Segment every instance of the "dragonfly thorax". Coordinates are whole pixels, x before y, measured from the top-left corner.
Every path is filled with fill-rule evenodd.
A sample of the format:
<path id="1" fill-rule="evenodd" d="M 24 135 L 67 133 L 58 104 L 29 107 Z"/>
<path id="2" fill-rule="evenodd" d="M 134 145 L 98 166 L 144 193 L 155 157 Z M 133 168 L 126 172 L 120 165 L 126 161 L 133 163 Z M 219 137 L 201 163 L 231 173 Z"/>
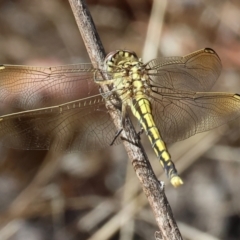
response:
<path id="1" fill-rule="evenodd" d="M 146 71 L 142 62 L 137 56 L 134 52 L 118 50 L 111 53 L 106 57 L 105 62 L 105 68 L 112 76 L 114 92 L 116 93 L 125 104 L 130 105 L 132 100 L 144 97 L 149 88 L 148 79 L 148 75 L 147 77 Z"/>

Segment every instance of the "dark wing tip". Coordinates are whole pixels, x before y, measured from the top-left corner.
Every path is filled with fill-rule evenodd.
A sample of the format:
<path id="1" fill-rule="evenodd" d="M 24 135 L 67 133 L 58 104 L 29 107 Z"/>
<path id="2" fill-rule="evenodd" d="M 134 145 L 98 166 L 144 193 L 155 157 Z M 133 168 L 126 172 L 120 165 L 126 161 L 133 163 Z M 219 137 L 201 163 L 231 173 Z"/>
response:
<path id="1" fill-rule="evenodd" d="M 211 53 L 215 53 L 216 55 L 216 53 L 212 48 L 208 48 L 208 47 L 204 49 L 206 52 Z"/>
<path id="2" fill-rule="evenodd" d="M 239 100 L 240 100 L 240 94 L 236 93 L 235 92 L 234 97 Z"/>
<path id="3" fill-rule="evenodd" d="M 220 60 L 220 58 L 216 52 L 211 48 L 206 48 L 203 50 L 207 53 L 213 54 L 216 55 Z"/>

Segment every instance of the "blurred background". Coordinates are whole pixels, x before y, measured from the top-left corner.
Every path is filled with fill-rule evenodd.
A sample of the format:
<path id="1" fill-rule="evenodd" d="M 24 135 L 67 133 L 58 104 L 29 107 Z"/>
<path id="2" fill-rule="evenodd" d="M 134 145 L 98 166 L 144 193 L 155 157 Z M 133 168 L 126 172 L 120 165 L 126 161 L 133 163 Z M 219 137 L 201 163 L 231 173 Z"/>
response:
<path id="1" fill-rule="evenodd" d="M 39 240 L 64 240 L 69 239 L 94 240 L 117 239 L 131 240 L 154 239 L 154 233 L 157 229 L 152 212 L 143 193 L 122 145 L 95 152 L 63 154 L 44 151 L 25 151 L 0 148 L 0 220 L 1 224 L 0 239 L 20 240 L 24 239 Z M 87 3 L 107 53 L 117 49 L 128 49 L 134 51 L 146 61 L 159 56 L 182 56 L 205 47 L 212 47 L 221 58 L 223 67 L 222 73 L 213 91 L 240 92 L 240 1 L 210 0 L 155 1 L 147 0 L 88 0 Z M 240 239 L 240 141 L 239 120 L 224 126 L 177 143 L 168 148 L 185 183 L 181 188 L 175 189 L 168 182 L 147 140 L 142 135 L 142 140 L 157 177 L 166 183 L 166 193 L 184 240 L 213 240 L 219 239 L 236 240 Z M 67 0 L 31 0 L 0 0 L 0 63 L 43 66 L 90 62 Z"/>

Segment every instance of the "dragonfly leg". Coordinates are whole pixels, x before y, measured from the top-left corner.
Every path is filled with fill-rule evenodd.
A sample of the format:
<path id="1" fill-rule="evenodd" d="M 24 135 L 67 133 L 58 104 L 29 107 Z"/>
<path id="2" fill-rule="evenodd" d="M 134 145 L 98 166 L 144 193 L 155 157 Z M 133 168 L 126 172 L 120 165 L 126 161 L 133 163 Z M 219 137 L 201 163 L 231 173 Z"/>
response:
<path id="1" fill-rule="evenodd" d="M 122 128 L 119 130 L 117 132 L 113 140 L 110 145 L 111 146 L 112 146 L 117 138 L 121 133 L 125 127 L 126 113 L 126 105 L 123 104 L 122 107 L 122 114 L 121 118 L 122 116 L 121 122 Z"/>
<path id="2" fill-rule="evenodd" d="M 104 85 L 111 84 L 114 82 L 114 79 L 104 79 L 104 77 L 101 71 L 95 71 L 94 74 L 94 82 L 100 85 Z"/>
<path id="3" fill-rule="evenodd" d="M 114 138 L 110 144 L 110 146 L 112 146 L 121 133 L 123 130 L 123 128 L 121 128 L 121 129 L 117 131 Z"/>
<path id="4" fill-rule="evenodd" d="M 102 88 L 99 88 L 99 91 L 103 98 L 106 99 L 107 99 L 113 94 L 112 91 L 107 92 L 103 92 Z"/>
<path id="5" fill-rule="evenodd" d="M 140 136 L 144 133 L 144 128 L 142 126 L 140 130 L 137 134 L 140 141 L 141 138 Z"/>
<path id="6" fill-rule="evenodd" d="M 122 104 L 122 110 L 121 108 L 122 112 L 122 116 L 120 117 L 122 117 L 121 122 L 123 128 L 125 128 L 126 124 L 125 124 L 127 112 L 127 105 L 126 104 Z"/>

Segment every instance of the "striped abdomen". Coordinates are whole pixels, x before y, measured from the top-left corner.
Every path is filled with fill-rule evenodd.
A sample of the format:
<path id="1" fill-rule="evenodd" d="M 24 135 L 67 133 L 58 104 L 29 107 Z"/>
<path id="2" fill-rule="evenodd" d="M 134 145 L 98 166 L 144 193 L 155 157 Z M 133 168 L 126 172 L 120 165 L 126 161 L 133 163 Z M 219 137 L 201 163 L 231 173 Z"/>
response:
<path id="1" fill-rule="evenodd" d="M 182 184 L 183 184 L 183 182 L 179 176 L 178 177 L 177 171 L 173 163 L 166 147 L 156 126 L 152 115 L 151 106 L 150 101 L 145 98 L 141 98 L 137 100 L 134 100 L 131 109 L 134 115 L 139 121 L 146 133 L 157 156 L 167 175 L 170 179 L 172 184 L 176 187 Z"/>

